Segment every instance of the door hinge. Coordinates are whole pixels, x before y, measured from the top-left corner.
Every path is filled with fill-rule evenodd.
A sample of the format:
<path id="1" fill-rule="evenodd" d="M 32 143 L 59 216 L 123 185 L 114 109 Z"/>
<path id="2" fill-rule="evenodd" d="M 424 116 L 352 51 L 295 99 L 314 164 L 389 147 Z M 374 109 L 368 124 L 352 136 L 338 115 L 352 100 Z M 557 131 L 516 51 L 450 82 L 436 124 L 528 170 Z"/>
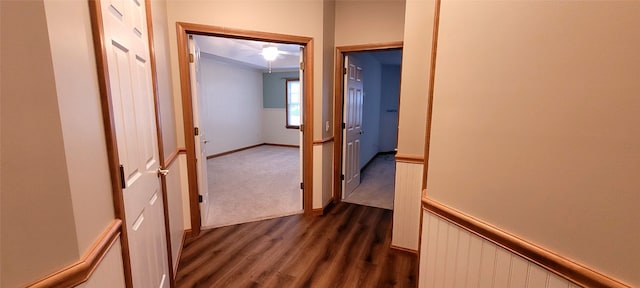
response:
<path id="1" fill-rule="evenodd" d="M 345 67 L 343 67 L 343 74 L 346 75 L 347 73 L 347 68 Z"/>
<path id="2" fill-rule="evenodd" d="M 126 184 L 125 177 L 124 166 L 120 164 L 119 169 L 121 183 L 121 187 L 122 189 L 126 189 Z"/>
<path id="3" fill-rule="evenodd" d="M 199 134 L 199 128 L 198 127 L 194 127 L 194 132 L 195 136 L 198 136 Z"/>
<path id="4" fill-rule="evenodd" d="M 189 55 L 189 63 L 194 63 L 194 55 L 195 54 L 191 53 Z"/>
<path id="5" fill-rule="evenodd" d="M 304 70 L 304 62 L 300 62 L 300 70 Z"/>
<path id="6" fill-rule="evenodd" d="M 304 125 L 302 124 L 299 125 L 299 129 L 302 133 L 304 130 Z"/>
<path id="7" fill-rule="evenodd" d="M 345 129 L 346 127 L 346 123 L 343 122 L 342 125 L 342 129 Z"/>
<path id="8" fill-rule="evenodd" d="M 202 195 L 198 195 L 198 201 L 199 203 L 203 203 L 203 196 Z"/>
<path id="9" fill-rule="evenodd" d="M 304 190 L 302 189 L 304 189 L 304 184 L 302 181 L 300 184 L 300 189 Z"/>
<path id="10" fill-rule="evenodd" d="M 343 174 L 341 174 L 340 179 L 343 180 L 345 179 L 345 175 Z"/>

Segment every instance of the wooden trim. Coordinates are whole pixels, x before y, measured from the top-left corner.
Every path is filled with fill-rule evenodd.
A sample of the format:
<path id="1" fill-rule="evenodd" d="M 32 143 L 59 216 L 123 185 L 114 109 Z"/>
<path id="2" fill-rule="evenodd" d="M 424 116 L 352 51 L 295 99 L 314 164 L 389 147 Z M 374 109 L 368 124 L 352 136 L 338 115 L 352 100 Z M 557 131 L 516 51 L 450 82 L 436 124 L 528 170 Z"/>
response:
<path id="1" fill-rule="evenodd" d="M 106 45 L 104 42 L 104 30 L 100 0 L 88 0 L 93 40 L 94 52 L 95 53 L 99 87 L 100 93 L 100 99 L 103 117 L 104 129 L 112 190 L 112 194 L 115 217 L 121 220 L 122 226 L 126 227 L 126 221 L 123 192 L 121 188 L 121 182 L 119 170 L 119 157 L 117 149 L 117 143 L 110 87 L 110 82 L 107 57 Z M 125 283 L 128 288 L 133 286 L 130 258 L 130 254 L 127 229 L 121 229 L 121 234 L 120 238 L 122 249 L 122 254 Z"/>
<path id="2" fill-rule="evenodd" d="M 91 277 L 93 273 L 102 261 L 110 249 L 117 240 L 121 234 L 122 221 L 118 219 L 114 219 L 94 242 L 89 250 L 84 256 L 74 263 L 56 272 L 49 275 L 38 281 L 27 286 L 31 288 L 42 287 L 73 287 L 85 282 Z"/>
<path id="3" fill-rule="evenodd" d="M 303 36 L 299 36 L 276 33 L 250 30 L 234 28 L 201 24 L 182 22 L 176 22 L 176 24 L 184 29 L 188 34 L 208 36 L 215 36 L 228 38 L 274 42 L 275 43 L 289 44 L 306 45 L 312 38 Z"/>
<path id="4" fill-rule="evenodd" d="M 418 254 L 418 251 L 416 250 L 406 248 L 393 245 L 390 245 L 390 248 L 394 250 L 396 250 L 403 253 L 411 254 L 415 256 L 419 255 Z"/>
<path id="5" fill-rule="evenodd" d="M 304 91 L 303 96 L 303 103 L 304 107 L 303 114 L 303 121 L 304 125 L 303 136 L 303 182 L 305 186 L 303 193 L 303 209 L 306 215 L 311 212 L 313 205 L 313 132 L 314 108 L 313 104 L 314 94 L 314 42 L 312 38 L 309 38 L 303 50 L 304 54 L 304 62 L 303 87 Z"/>
<path id="6" fill-rule="evenodd" d="M 344 102 L 343 89 L 344 81 L 343 77 L 344 53 L 382 50 L 403 49 L 403 41 L 367 44 L 343 46 L 336 47 L 334 59 L 334 84 L 333 101 L 334 127 L 333 131 L 334 139 L 334 161 L 333 177 L 334 181 L 333 196 L 334 201 L 341 202 L 342 184 L 341 176 L 342 172 L 342 130 Z"/>
<path id="7" fill-rule="evenodd" d="M 322 208 L 317 208 L 313 209 L 311 215 L 314 216 L 320 216 L 325 215 L 335 206 L 335 202 L 334 201 L 330 201 L 329 203 Z"/>
<path id="8" fill-rule="evenodd" d="M 198 197 L 197 170 L 195 146 L 195 140 L 193 136 L 194 127 L 193 118 L 193 113 L 190 80 L 189 62 L 188 57 L 189 53 L 188 46 L 188 39 L 187 30 L 176 22 L 178 52 L 178 56 L 181 94 L 182 98 L 183 124 L 185 139 L 185 147 L 187 151 L 186 155 L 187 161 L 187 175 L 189 191 L 190 220 L 193 233 L 198 235 L 200 231 L 201 223 Z"/>
<path id="9" fill-rule="evenodd" d="M 281 147 L 296 148 L 300 148 L 300 146 L 298 145 L 283 144 L 271 143 L 264 143 L 261 145 L 276 146 Z"/>
<path id="10" fill-rule="evenodd" d="M 315 145 L 319 145 L 334 141 L 334 137 L 332 135 L 331 137 L 327 137 L 319 140 L 314 140 L 313 143 Z"/>
<path id="11" fill-rule="evenodd" d="M 312 148 L 313 132 L 313 78 L 313 60 L 314 52 L 313 47 L 314 43 L 313 38 L 265 32 L 260 32 L 224 27 L 181 22 L 176 22 L 176 26 L 181 95 L 182 99 L 183 121 L 185 136 L 185 144 L 187 159 L 187 169 L 189 188 L 189 199 L 191 228 L 194 235 L 199 235 L 201 227 L 200 213 L 198 199 L 197 174 L 195 147 L 194 138 L 191 133 L 194 129 L 191 90 L 189 76 L 187 36 L 191 34 L 231 38 L 264 41 L 289 44 L 296 44 L 304 46 L 303 53 L 304 60 L 303 97 L 303 123 L 306 124 L 303 133 L 303 181 L 306 187 L 303 193 L 303 208 L 306 213 L 311 213 L 312 208 L 313 158 Z"/>
<path id="12" fill-rule="evenodd" d="M 210 159 L 226 155 L 254 148 L 264 145 L 264 143 L 259 143 L 261 144 L 257 144 L 249 146 L 236 149 L 228 151 L 215 154 L 207 156 L 206 159 Z"/>
<path id="13" fill-rule="evenodd" d="M 351 45 L 335 47 L 343 53 L 352 52 L 377 51 L 375 50 L 384 50 L 403 49 L 403 41 L 394 41 L 396 42 L 377 43 L 367 44 Z"/>
<path id="14" fill-rule="evenodd" d="M 440 217 L 470 232 L 533 262 L 558 275 L 574 283 L 584 287 L 632 287 L 617 280 L 596 271 L 555 253 L 540 246 L 536 245 L 489 224 L 472 217 L 427 197 L 426 192 L 424 189 L 422 199 L 423 209 Z"/>
<path id="15" fill-rule="evenodd" d="M 408 163 L 417 164 L 423 164 L 424 162 L 424 157 L 421 155 L 400 154 L 396 154 L 395 158 L 396 162 Z"/>
<path id="16" fill-rule="evenodd" d="M 440 12 L 441 0 L 436 0 L 434 15 L 434 20 L 432 36 L 432 43 L 430 75 L 427 100 L 428 100 L 427 108 L 426 127 L 424 151 L 423 183 L 422 184 L 423 189 L 427 187 L 428 164 L 431 132 L 434 91 L 436 66 L 437 52 L 438 43 L 439 25 Z"/>
<path id="17" fill-rule="evenodd" d="M 187 152 L 186 151 L 184 148 L 178 148 L 172 152 L 167 158 L 166 156 L 165 164 L 163 165 L 164 169 L 166 169 L 171 166 L 176 159 L 177 159 L 179 154 L 183 154 Z"/>
<path id="18" fill-rule="evenodd" d="M 145 7 L 149 53 L 151 78 L 152 82 L 152 89 L 154 101 L 154 108 L 156 127 L 156 137 L 160 167 L 167 168 L 166 161 L 165 163 L 162 127 L 161 106 L 158 89 L 157 64 L 155 50 L 152 19 L 151 0 L 145 0 Z M 175 287 L 175 277 L 173 263 L 170 220 L 169 215 L 169 209 L 168 192 L 166 175 L 163 175 L 160 179 L 161 192 L 163 201 L 163 214 L 166 245 L 167 261 L 170 287 Z"/>

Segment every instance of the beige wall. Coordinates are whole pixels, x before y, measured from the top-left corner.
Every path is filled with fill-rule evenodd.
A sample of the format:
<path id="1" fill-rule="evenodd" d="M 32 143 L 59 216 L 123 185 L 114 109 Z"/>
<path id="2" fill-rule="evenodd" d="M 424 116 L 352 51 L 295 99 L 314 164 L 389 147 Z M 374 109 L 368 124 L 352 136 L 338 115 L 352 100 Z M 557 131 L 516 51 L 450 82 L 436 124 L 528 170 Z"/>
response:
<path id="1" fill-rule="evenodd" d="M 379 43 L 398 41 L 403 41 L 405 9 L 405 0 L 336 0 L 335 7 L 335 40 L 336 46 Z"/>
<path id="2" fill-rule="evenodd" d="M 89 18 L 88 6 L 84 2 L 52 1 L 48 2 L 38 1 L 2 1 L 2 213 L 2 287 L 13 287 L 28 284 L 73 262 L 86 253 L 90 246 L 114 217 L 109 176 Z"/>
<path id="3" fill-rule="evenodd" d="M 11 2 L 3 1 L 1 18 L 2 96 L 1 112 L 2 200 L 2 275 L 2 287 L 14 287 L 27 284 L 31 281 L 77 259 L 78 255 L 76 233 L 59 110 L 44 7 L 43 1 Z"/>
<path id="4" fill-rule="evenodd" d="M 420 156 L 424 154 L 424 143 L 426 127 L 427 99 L 427 91 L 429 87 L 433 30 L 434 0 L 407 0 L 406 5 L 404 32 L 404 41 L 401 79 L 398 133 L 398 154 Z"/>
<path id="5" fill-rule="evenodd" d="M 323 56 L 322 89 L 323 93 L 322 100 L 322 117 L 323 121 L 318 129 L 321 129 L 315 135 L 314 139 L 318 140 L 329 137 L 333 134 L 333 92 L 334 78 L 333 78 L 335 46 L 335 1 L 328 0 L 324 0 L 323 7 L 323 40 L 324 38 L 322 49 Z M 323 166 L 325 170 L 323 173 L 331 173 L 331 166 Z M 326 123 L 329 122 L 329 129 L 327 129 Z M 326 153 L 323 153 L 324 157 L 328 157 Z"/>
<path id="6" fill-rule="evenodd" d="M 182 123 L 176 123 L 175 109 L 173 101 L 173 86 L 171 80 L 171 64 L 169 52 L 169 34 L 175 32 L 169 29 L 167 17 L 167 1 L 163 0 L 151 0 L 151 6 L 154 44 L 153 48 L 156 59 L 157 87 L 157 91 L 160 102 L 160 116 L 162 128 L 162 140 L 165 159 L 179 148 L 176 133 L 176 125 L 181 125 Z"/>
<path id="7" fill-rule="evenodd" d="M 640 118 L 640 83 L 638 79 L 640 68 L 640 3 L 635 1 L 549 2 L 465 2 L 445 1 L 442 5 L 433 112 L 433 122 L 428 181 L 429 196 L 441 202 L 634 286 L 640 286 L 640 252 L 638 248 L 640 215 L 637 205 L 640 201 Z"/>
<path id="8" fill-rule="evenodd" d="M 91 245 L 114 218 L 112 194 L 99 93 L 89 14 L 86 5 L 71 1 L 46 1 L 45 5 L 58 99 L 66 156 L 78 241 L 78 251 L 81 256 L 89 249 Z"/>
<path id="9" fill-rule="evenodd" d="M 427 91 L 430 79 L 430 62 L 435 1 L 431 0 L 407 0 L 405 13 L 403 57 L 401 71 L 401 78 L 398 132 L 398 154 L 422 158 L 424 152 L 424 140 L 426 128 L 427 100 Z M 422 164 L 397 162 L 394 202 L 394 211 L 392 245 L 417 251 L 419 245 L 420 219 L 420 200 L 423 169 Z"/>

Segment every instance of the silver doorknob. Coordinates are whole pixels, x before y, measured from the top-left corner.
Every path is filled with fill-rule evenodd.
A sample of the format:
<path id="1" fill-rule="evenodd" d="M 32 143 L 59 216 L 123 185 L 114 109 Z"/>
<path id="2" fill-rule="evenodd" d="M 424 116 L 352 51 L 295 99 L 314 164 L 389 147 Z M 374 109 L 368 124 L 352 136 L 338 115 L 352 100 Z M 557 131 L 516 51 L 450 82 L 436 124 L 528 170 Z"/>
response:
<path id="1" fill-rule="evenodd" d="M 157 171 L 158 175 L 161 176 L 159 175 L 166 176 L 169 172 L 168 168 L 167 170 L 162 169 L 159 167 Z"/>

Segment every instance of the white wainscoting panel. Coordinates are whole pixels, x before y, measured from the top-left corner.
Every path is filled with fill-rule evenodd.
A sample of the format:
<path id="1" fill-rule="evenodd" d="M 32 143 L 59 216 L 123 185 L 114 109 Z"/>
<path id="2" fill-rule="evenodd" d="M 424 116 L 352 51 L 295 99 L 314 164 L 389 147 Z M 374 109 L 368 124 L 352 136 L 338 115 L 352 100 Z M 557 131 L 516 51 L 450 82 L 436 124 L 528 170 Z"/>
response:
<path id="1" fill-rule="evenodd" d="M 432 287 L 485 287 L 506 288 L 510 287 L 519 288 L 572 288 L 579 287 L 526 259 L 488 241 L 438 216 L 427 211 L 423 211 L 422 237 L 420 261 L 419 287 L 423 288 Z"/>
<path id="2" fill-rule="evenodd" d="M 414 163 L 396 162 L 396 170 L 394 203 L 392 245 L 396 247 L 417 251 L 419 243 L 421 203 L 422 176 L 423 174 L 423 164 Z"/>
<path id="3" fill-rule="evenodd" d="M 333 142 L 329 141 L 322 144 L 322 161 L 323 165 L 322 186 L 322 199 L 323 207 L 326 207 L 333 199 L 333 156 L 334 158 L 333 149 Z"/>
<path id="4" fill-rule="evenodd" d="M 184 189 L 182 183 L 182 177 L 183 171 L 180 159 L 187 157 L 183 154 L 180 154 L 176 160 L 167 168 L 171 172 L 166 176 L 167 192 L 167 198 L 169 218 L 172 255 L 173 267 L 177 267 L 179 254 L 181 249 L 183 235 L 185 228 L 185 218 L 189 219 L 184 211 L 183 200 L 183 195 L 188 193 L 188 189 Z"/>
<path id="5" fill-rule="evenodd" d="M 94 288 L 111 287 L 116 288 L 121 287 L 125 287 L 124 272 L 122 264 L 121 248 L 120 239 L 118 238 L 98 265 L 98 266 L 89 279 L 84 283 L 76 287 L 89 288 Z"/>
<path id="6" fill-rule="evenodd" d="M 323 177 L 323 160 L 323 149 L 322 145 L 313 145 L 313 184 L 312 209 L 318 209 L 323 208 L 323 185 L 322 181 Z"/>
<path id="7" fill-rule="evenodd" d="M 180 153 L 177 160 L 175 160 L 179 162 L 179 166 L 175 174 L 179 174 L 180 178 L 182 205 L 183 217 L 182 217 L 184 229 L 191 229 L 190 215 L 189 190 L 186 154 Z"/>

